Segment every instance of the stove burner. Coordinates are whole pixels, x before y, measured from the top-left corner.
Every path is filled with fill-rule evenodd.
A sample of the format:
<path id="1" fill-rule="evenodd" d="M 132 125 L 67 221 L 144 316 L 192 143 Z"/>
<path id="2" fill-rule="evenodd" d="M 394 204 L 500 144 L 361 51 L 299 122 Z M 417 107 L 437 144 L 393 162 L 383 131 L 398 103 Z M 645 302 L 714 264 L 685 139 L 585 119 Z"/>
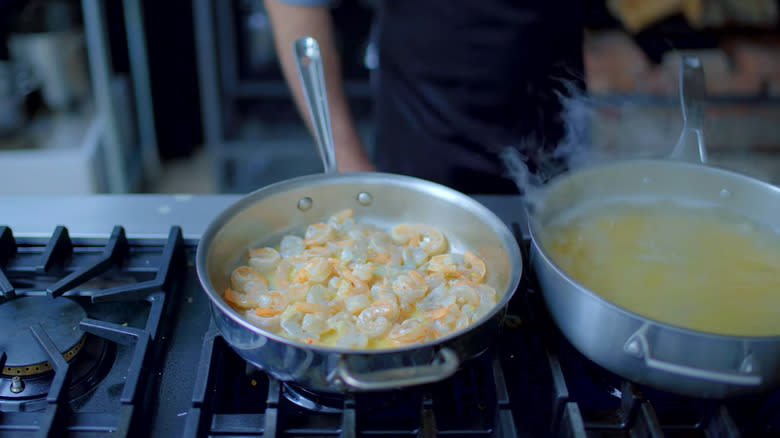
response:
<path id="1" fill-rule="evenodd" d="M 286 382 L 282 382 L 282 391 L 284 395 L 290 402 L 307 410 L 320 413 L 324 413 L 337 414 L 342 412 L 345 400 L 343 396 L 332 394 L 321 393 L 312 391 L 291 383 Z"/>
<path id="2" fill-rule="evenodd" d="M 76 401 L 96 387 L 110 371 L 116 355 L 116 348 L 112 343 L 98 337 L 87 334 L 84 339 L 83 346 L 78 355 L 74 356 L 70 364 L 70 384 L 65 389 L 65 400 Z M 46 398 L 49 395 L 55 372 L 52 371 L 35 375 L 28 375 L 0 376 L 0 412 L 16 411 L 20 410 L 29 411 L 44 409 L 47 403 Z"/>
<path id="3" fill-rule="evenodd" d="M 71 361 L 83 347 L 86 339 L 85 334 L 78 325 L 86 316 L 84 309 L 76 302 L 67 298 L 52 299 L 46 296 L 26 296 L 0 304 L 0 351 L 6 351 L 7 359 L 1 374 L 7 376 L 30 376 L 45 373 L 52 369 L 45 352 L 40 346 L 30 330 L 31 326 L 40 325 L 46 332 L 67 361 Z"/>
<path id="4" fill-rule="evenodd" d="M 281 382 L 282 393 L 287 400 L 300 407 L 312 412 L 327 414 L 341 414 L 344 410 L 345 404 L 350 400 L 356 405 L 360 406 L 362 412 L 396 412 L 411 406 L 418 406 L 423 396 L 419 388 L 407 388 L 399 390 L 384 391 L 380 392 L 357 393 L 346 395 L 313 391 L 296 384 L 288 382 Z"/>

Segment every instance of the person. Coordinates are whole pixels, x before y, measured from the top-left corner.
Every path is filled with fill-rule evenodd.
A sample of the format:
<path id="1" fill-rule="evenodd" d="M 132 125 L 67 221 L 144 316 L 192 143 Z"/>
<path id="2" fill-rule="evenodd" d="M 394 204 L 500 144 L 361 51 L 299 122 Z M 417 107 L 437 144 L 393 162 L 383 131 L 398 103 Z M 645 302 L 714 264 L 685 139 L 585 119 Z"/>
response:
<path id="1" fill-rule="evenodd" d="M 500 154 L 508 145 L 522 150 L 532 171 L 549 161 L 550 152 L 565 134 L 560 97 L 584 89 L 582 49 L 584 26 L 584 1 L 570 0 L 385 0 L 380 5 L 374 20 L 379 67 L 373 71 L 375 119 L 375 158 L 371 161 L 358 136 L 343 86 L 328 0 L 265 0 L 282 69 L 298 108 L 308 123 L 308 115 L 292 52 L 293 41 L 305 35 L 317 38 L 321 49 L 337 163 L 340 171 L 382 171 L 414 176 L 441 183 L 468 194 L 517 193 L 517 187 L 507 175 Z"/>

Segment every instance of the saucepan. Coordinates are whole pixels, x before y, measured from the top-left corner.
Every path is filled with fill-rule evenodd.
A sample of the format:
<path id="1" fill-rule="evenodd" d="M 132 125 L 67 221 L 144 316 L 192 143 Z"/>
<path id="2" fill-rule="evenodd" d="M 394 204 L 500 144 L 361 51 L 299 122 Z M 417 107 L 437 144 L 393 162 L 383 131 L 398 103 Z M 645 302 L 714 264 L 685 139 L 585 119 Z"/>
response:
<path id="1" fill-rule="evenodd" d="M 707 165 L 702 123 L 703 119 L 704 72 L 698 58 L 687 57 L 682 60 L 680 70 L 680 91 L 684 120 L 683 132 L 669 159 L 620 161 L 572 171 L 558 176 L 542 189 L 541 198 L 528 218 L 532 244 L 530 257 L 547 307 L 557 326 L 574 347 L 597 364 L 621 376 L 650 387 L 688 396 L 719 398 L 766 391 L 780 384 L 780 333 L 757 336 L 736 336 L 691 329 L 656 318 L 651 318 L 617 305 L 579 283 L 563 270 L 546 245 L 550 225 L 554 220 L 578 208 L 612 198 L 639 202 L 649 198 L 681 201 L 720 208 L 743 215 L 774 230 L 780 230 L 780 188 L 742 174 Z"/>
<path id="2" fill-rule="evenodd" d="M 292 382 L 311 390 L 332 393 L 387 390 L 440 381 L 454 374 L 462 363 L 486 351 L 496 337 L 509 301 L 518 285 L 522 270 L 521 254 L 515 238 L 508 228 L 495 214 L 471 197 L 442 185 L 416 178 L 386 173 L 338 173 L 332 142 L 319 48 L 315 39 L 306 37 L 296 41 L 294 49 L 325 173 L 299 177 L 272 184 L 247 195 L 218 215 L 207 228 L 198 245 L 196 259 L 199 280 L 211 303 L 213 319 L 221 335 L 241 357 L 281 381 Z M 222 293 L 228 284 L 230 273 L 241 263 L 249 248 L 278 244 L 284 234 L 297 232 L 301 236 L 307 225 L 324 220 L 330 215 L 345 208 L 353 208 L 356 220 L 386 228 L 402 222 L 429 224 L 441 229 L 453 250 L 469 249 L 483 259 L 487 267 L 486 282 L 498 292 L 497 304 L 490 312 L 464 329 L 425 343 L 382 349 L 351 349 L 307 344 L 287 338 L 252 324 L 225 301 Z"/>

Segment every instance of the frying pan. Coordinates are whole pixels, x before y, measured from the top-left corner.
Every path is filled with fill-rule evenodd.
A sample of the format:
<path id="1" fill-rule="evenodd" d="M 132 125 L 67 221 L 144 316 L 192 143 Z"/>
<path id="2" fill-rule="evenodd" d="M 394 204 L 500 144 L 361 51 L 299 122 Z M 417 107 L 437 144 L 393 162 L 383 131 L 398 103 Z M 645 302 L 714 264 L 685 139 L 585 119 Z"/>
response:
<path id="1" fill-rule="evenodd" d="M 305 37 L 295 42 L 294 49 L 325 173 L 299 177 L 270 185 L 247 195 L 218 215 L 206 229 L 197 247 L 196 266 L 199 280 L 210 301 L 214 322 L 222 337 L 244 359 L 282 381 L 293 382 L 314 391 L 333 393 L 388 390 L 438 381 L 453 375 L 462 363 L 484 352 L 495 340 L 509 301 L 518 285 L 522 270 L 522 260 L 517 242 L 508 228 L 495 214 L 473 199 L 448 187 L 417 178 L 385 173 L 337 173 L 319 47 L 313 38 Z M 468 248 L 484 260 L 488 269 L 485 282 L 495 288 L 499 295 L 497 304 L 488 314 L 465 329 L 422 344 L 377 350 L 357 350 L 304 344 L 253 325 L 225 301 L 222 295 L 232 270 L 243 262 L 248 248 L 277 245 L 283 235 L 290 233 L 302 234 L 308 224 L 320 221 L 343 208 L 352 208 L 357 222 L 375 224 L 386 229 L 401 222 L 430 224 L 439 228 L 448 240 L 451 251 L 460 252 Z"/>
<path id="2" fill-rule="evenodd" d="M 633 381 L 670 392 L 697 397 L 718 398 L 765 391 L 780 384 L 780 335 L 759 337 L 721 335 L 682 328 L 629 311 L 605 299 L 578 283 L 559 267 L 544 246 L 545 227 L 553 220 L 575 209 L 608 199 L 621 200 L 663 199 L 726 208 L 780 231 L 780 189 L 767 183 L 733 172 L 706 165 L 706 151 L 702 126 L 703 116 L 701 100 L 704 94 L 704 71 L 698 58 L 684 57 L 680 69 L 680 91 L 684 120 L 683 131 L 670 159 L 650 160 L 628 160 L 595 166 L 562 174 L 542 190 L 538 206 L 529 216 L 529 227 L 532 240 L 530 259 L 538 278 L 544 299 L 552 317 L 566 338 L 584 355 L 603 367 Z M 692 137 L 696 139 L 695 143 L 685 141 Z"/>

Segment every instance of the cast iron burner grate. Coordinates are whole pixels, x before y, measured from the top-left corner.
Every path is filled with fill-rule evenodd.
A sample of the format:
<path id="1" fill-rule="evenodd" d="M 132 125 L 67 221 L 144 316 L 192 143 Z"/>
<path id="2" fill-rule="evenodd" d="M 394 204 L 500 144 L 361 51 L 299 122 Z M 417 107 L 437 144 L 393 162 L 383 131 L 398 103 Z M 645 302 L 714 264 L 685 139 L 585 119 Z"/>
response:
<path id="1" fill-rule="evenodd" d="M 114 227 L 108 239 L 91 238 L 71 239 L 66 227 L 56 227 L 50 238 L 15 238 L 10 228 L 0 226 L 0 315 L 13 316 L 14 322 L 4 320 L 0 340 L 0 435 L 25 436 L 92 436 L 110 433 L 120 437 L 144 434 L 143 423 L 133 419 L 143 411 L 141 404 L 149 397 L 147 387 L 153 380 L 149 371 L 162 352 L 161 342 L 156 340 L 163 334 L 160 322 L 171 310 L 171 299 L 166 299 L 186 271 L 186 262 L 181 231 L 177 226 L 172 228 L 167 239 L 128 239 L 122 226 Z M 37 309 L 38 315 L 28 313 Z"/>

